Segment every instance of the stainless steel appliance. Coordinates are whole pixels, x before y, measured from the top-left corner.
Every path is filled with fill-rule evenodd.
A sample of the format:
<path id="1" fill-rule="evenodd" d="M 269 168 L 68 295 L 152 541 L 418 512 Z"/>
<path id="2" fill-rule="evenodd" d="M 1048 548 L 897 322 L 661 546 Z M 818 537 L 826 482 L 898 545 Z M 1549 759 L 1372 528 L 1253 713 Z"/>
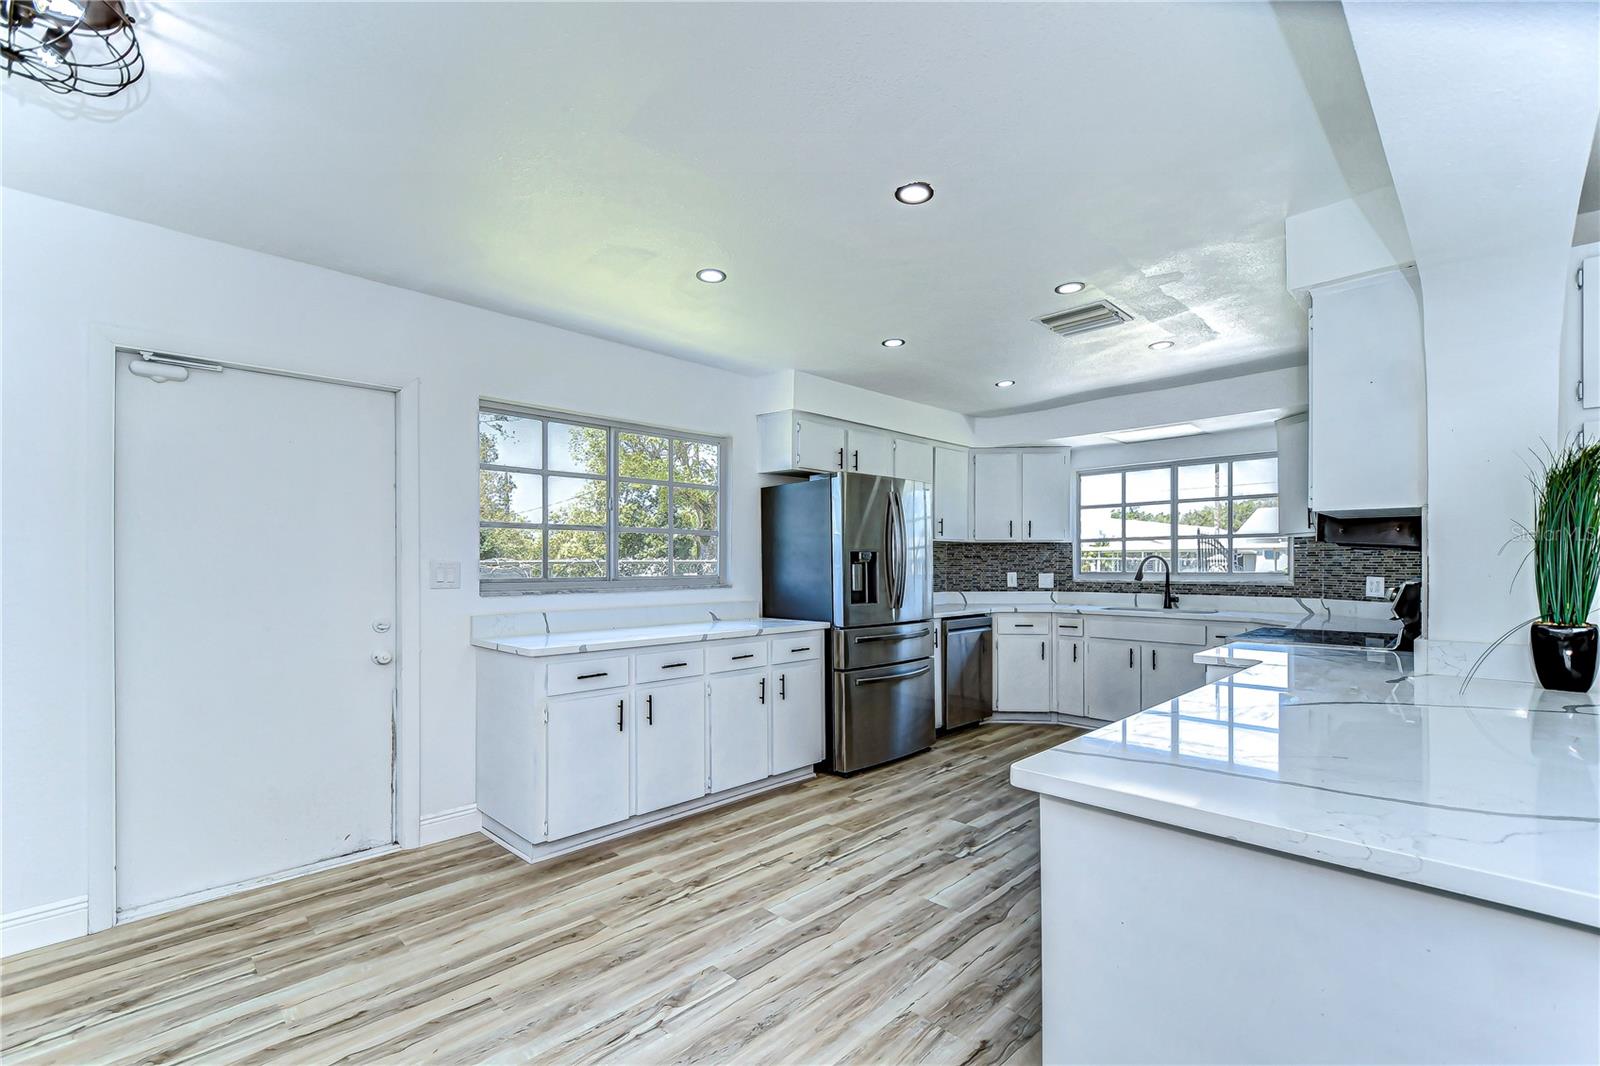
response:
<path id="1" fill-rule="evenodd" d="M 943 724 L 946 729 L 954 729 L 980 721 L 993 715 L 993 645 L 991 616 L 985 614 L 947 618 L 940 622 L 942 650 Z"/>
<path id="2" fill-rule="evenodd" d="M 929 485 L 911 480 L 845 472 L 762 489 L 763 611 L 767 616 L 828 621 L 833 627 L 829 642 L 828 769 L 847 774 L 928 748 L 935 739 L 933 668 L 934 626 L 932 619 L 931 494 Z"/>

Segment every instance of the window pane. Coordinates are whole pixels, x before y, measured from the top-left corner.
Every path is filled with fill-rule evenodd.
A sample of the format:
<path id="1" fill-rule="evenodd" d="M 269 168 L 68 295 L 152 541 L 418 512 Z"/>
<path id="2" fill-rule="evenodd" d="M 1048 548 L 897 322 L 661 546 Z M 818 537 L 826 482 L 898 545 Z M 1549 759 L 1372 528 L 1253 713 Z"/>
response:
<path id="1" fill-rule="evenodd" d="M 717 572 L 717 557 L 718 539 L 715 535 L 675 534 L 672 538 L 672 551 L 674 572 L 675 576 L 714 576 Z"/>
<path id="2" fill-rule="evenodd" d="M 1087 475 L 1080 479 L 1080 505 L 1087 507 L 1122 502 L 1122 478 L 1120 473 L 1105 474 Z"/>
<path id="3" fill-rule="evenodd" d="M 563 423 L 551 421 L 549 425 L 549 469 L 603 475 L 607 474 L 607 432 L 604 428 Z"/>
<path id="4" fill-rule="evenodd" d="M 667 490 L 666 486 L 627 482 L 618 482 L 618 522 L 620 526 L 663 528 L 667 526 Z"/>
<path id="5" fill-rule="evenodd" d="M 1176 572 L 1205 573 L 1228 573 L 1230 568 L 1226 539 L 1215 537 L 1181 538 L 1178 543 L 1179 557 Z"/>
<path id="6" fill-rule="evenodd" d="M 608 507 L 607 484 L 604 480 L 581 478 L 550 476 L 548 482 L 550 523 L 555 524 L 589 525 L 602 526 L 606 524 Z"/>
<path id="7" fill-rule="evenodd" d="M 484 521 L 539 523 L 543 521 L 543 507 L 541 479 L 539 475 L 480 469 L 480 519 Z"/>
<path id="8" fill-rule="evenodd" d="M 1278 491 L 1277 466 L 1277 457 L 1234 461 L 1233 466 L 1233 481 L 1232 496 L 1260 495 L 1276 495 Z"/>
<path id="9" fill-rule="evenodd" d="M 1278 530 L 1278 501 L 1273 496 L 1255 499 L 1235 500 L 1233 504 L 1232 528 L 1236 533 L 1249 534 L 1275 534 Z"/>
<path id="10" fill-rule="evenodd" d="M 552 530 L 549 534 L 549 565 L 551 578 L 605 578 L 607 574 L 607 557 L 606 534 L 602 531 L 566 530 Z"/>
<path id="11" fill-rule="evenodd" d="M 1123 556 L 1121 540 L 1102 541 L 1083 544 L 1080 553 L 1080 571 L 1086 573 L 1121 573 Z"/>
<path id="12" fill-rule="evenodd" d="M 719 445 L 712 443 L 680 439 L 673 441 L 673 455 L 672 478 L 677 481 L 714 485 L 718 483 L 719 467 Z"/>
<path id="13" fill-rule="evenodd" d="M 700 529 L 713 530 L 717 528 L 718 522 L 717 491 L 712 489 L 694 489 L 675 486 L 673 491 L 675 512 L 673 523 L 675 528 L 696 530 Z"/>
<path id="14" fill-rule="evenodd" d="M 668 438 L 629 432 L 619 432 L 617 437 L 618 455 L 618 474 L 623 477 L 652 479 L 664 481 L 668 479 Z"/>
<path id="15" fill-rule="evenodd" d="M 1141 561 L 1154 554 L 1164 562 L 1170 562 L 1171 552 L 1171 542 L 1165 539 L 1130 539 L 1126 542 L 1125 553 L 1125 570 L 1136 571 Z M 1145 575 L 1146 581 L 1163 576 L 1164 572 L 1161 563 L 1152 563 L 1146 568 Z"/>
<path id="16" fill-rule="evenodd" d="M 618 541 L 619 553 L 618 570 L 621 577 L 664 577 L 668 575 L 667 535 L 620 532 Z"/>
<path id="17" fill-rule="evenodd" d="M 510 528 L 480 528 L 480 578 L 508 578 L 539 579 L 543 577 L 541 558 L 543 535 L 542 531 Z"/>
<path id="18" fill-rule="evenodd" d="M 480 463 L 487 463 L 537 468 L 542 466 L 541 420 L 496 412 L 480 410 L 479 420 L 480 436 Z"/>
<path id="19" fill-rule="evenodd" d="M 1087 541 L 1109 538 L 1120 538 L 1122 534 L 1121 508 L 1087 508 L 1080 511 L 1079 535 L 1082 540 Z"/>
<path id="20" fill-rule="evenodd" d="M 1225 497 L 1229 492 L 1227 461 L 1178 466 L 1178 484 L 1179 498 L 1184 500 L 1213 497 Z"/>
<path id="21" fill-rule="evenodd" d="M 1289 554 L 1287 537 L 1251 537 L 1234 539 L 1234 571 L 1244 573 L 1269 574 L 1287 574 L 1289 570 Z"/>
<path id="22" fill-rule="evenodd" d="M 1180 535 L 1220 535 L 1225 533 L 1227 526 L 1228 504 L 1226 500 L 1191 501 L 1182 505 L 1178 522 Z"/>
<path id="23" fill-rule="evenodd" d="M 1126 472 L 1125 500 L 1131 502 L 1166 501 L 1171 499 L 1171 468 L 1162 468 L 1131 471 Z"/>
<path id="24" fill-rule="evenodd" d="M 1120 510 L 1125 517 L 1125 537 L 1156 537 L 1165 538 L 1171 535 L 1172 521 L 1172 509 L 1170 505 L 1145 505 L 1126 506 Z"/>

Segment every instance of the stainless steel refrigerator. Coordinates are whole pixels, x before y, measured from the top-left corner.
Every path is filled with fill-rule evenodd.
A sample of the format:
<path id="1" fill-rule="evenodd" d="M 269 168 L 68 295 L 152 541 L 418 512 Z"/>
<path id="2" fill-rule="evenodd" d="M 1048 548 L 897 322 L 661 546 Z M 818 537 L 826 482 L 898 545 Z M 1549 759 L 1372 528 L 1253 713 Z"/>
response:
<path id="1" fill-rule="evenodd" d="M 763 613 L 770 617 L 830 621 L 827 769 L 846 774 L 930 748 L 935 738 L 933 659 L 935 632 L 932 616 L 931 489 L 924 482 L 854 473 L 842 473 L 762 489 Z"/>

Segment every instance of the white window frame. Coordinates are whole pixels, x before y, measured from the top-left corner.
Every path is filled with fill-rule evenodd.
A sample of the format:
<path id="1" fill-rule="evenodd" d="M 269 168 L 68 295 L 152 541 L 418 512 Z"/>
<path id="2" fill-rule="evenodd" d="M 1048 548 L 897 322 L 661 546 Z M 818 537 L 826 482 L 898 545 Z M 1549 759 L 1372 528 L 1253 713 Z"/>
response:
<path id="1" fill-rule="evenodd" d="M 479 527 L 536 529 L 542 532 L 541 578 L 479 576 L 479 595 L 490 596 L 547 594 L 561 592 L 596 592 L 728 587 L 728 532 L 729 490 L 727 479 L 730 438 L 664 427 L 646 425 L 480 398 L 476 419 L 486 412 L 541 420 L 540 469 L 480 461 L 476 469 L 529 474 L 542 478 L 574 476 L 606 481 L 608 505 L 604 529 L 607 551 L 606 577 L 558 578 L 549 577 L 549 533 L 566 529 L 595 530 L 601 527 L 551 524 L 547 481 L 541 480 L 542 521 L 537 523 L 485 522 L 479 514 Z M 717 527 L 713 534 L 717 546 L 716 571 L 711 575 L 644 577 L 619 575 L 619 535 L 625 531 L 666 536 L 670 570 L 673 533 L 684 532 L 674 528 L 676 481 L 669 475 L 666 480 L 619 476 L 618 434 L 631 433 L 667 438 L 670 457 L 673 441 L 692 441 L 718 448 L 717 481 L 712 485 L 683 482 L 684 487 L 708 488 L 717 492 Z M 553 422 L 605 430 L 607 437 L 607 469 L 604 476 L 549 470 L 549 424 Z M 622 527 L 619 523 L 618 482 L 658 485 L 667 489 L 667 527 Z"/>
<path id="2" fill-rule="evenodd" d="M 1075 581 L 1125 584 L 1134 581 L 1133 572 L 1084 571 L 1081 564 L 1085 538 L 1081 535 L 1082 486 L 1083 478 L 1113 473 L 1124 474 L 1160 469 L 1170 469 L 1169 493 L 1167 501 L 1135 501 L 1171 507 L 1174 521 L 1169 539 L 1171 558 L 1176 560 L 1178 551 L 1177 521 L 1182 503 L 1178 497 L 1178 467 L 1214 463 L 1228 463 L 1230 472 L 1227 499 L 1230 510 L 1237 499 L 1265 498 L 1267 494 L 1233 495 L 1231 464 L 1236 462 L 1280 457 L 1276 451 L 1178 458 L 1141 464 L 1123 464 L 1075 471 L 1074 504 L 1072 511 L 1073 541 L 1073 568 Z M 1294 537 L 1285 537 L 1288 560 L 1288 573 L 1264 573 L 1173 571 L 1171 579 L 1174 584 L 1292 585 L 1294 580 Z M 1228 550 L 1231 558 L 1235 533 L 1227 534 Z M 1146 581 L 1150 580 L 1151 574 L 1162 575 L 1160 570 L 1146 571 Z M 1281 515 L 1281 479 L 1277 496 Z M 1125 546 L 1127 537 L 1120 539 Z"/>

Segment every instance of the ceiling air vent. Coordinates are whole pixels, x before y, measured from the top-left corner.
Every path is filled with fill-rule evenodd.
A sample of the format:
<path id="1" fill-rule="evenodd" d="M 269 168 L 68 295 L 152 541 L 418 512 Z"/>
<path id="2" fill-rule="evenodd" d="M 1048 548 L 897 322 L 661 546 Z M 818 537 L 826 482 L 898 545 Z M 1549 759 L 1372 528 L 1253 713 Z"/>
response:
<path id="1" fill-rule="evenodd" d="M 1042 317 L 1037 321 L 1059 336 L 1073 336 L 1121 324 L 1132 320 L 1132 316 L 1109 302 L 1103 300 Z"/>

